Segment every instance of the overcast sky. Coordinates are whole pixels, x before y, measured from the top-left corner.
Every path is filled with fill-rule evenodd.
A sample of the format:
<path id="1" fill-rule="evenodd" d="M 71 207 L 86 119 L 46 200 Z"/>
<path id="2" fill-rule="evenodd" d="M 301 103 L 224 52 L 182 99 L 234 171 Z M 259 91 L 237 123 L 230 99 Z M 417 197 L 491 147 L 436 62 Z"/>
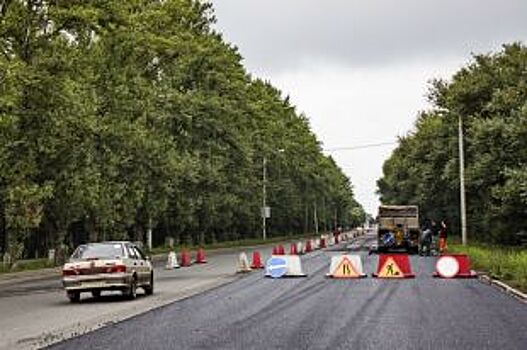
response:
<path id="1" fill-rule="evenodd" d="M 514 41 L 527 42 L 527 0 L 436 0 L 260 0 L 213 0 L 217 21 L 216 29 L 223 33 L 225 39 L 238 47 L 249 72 L 255 76 L 269 80 L 291 98 L 299 111 L 307 115 L 315 132 L 325 149 L 391 142 L 411 130 L 418 111 L 429 107 L 426 101 L 427 82 L 433 78 L 448 78 L 469 61 L 472 53 L 485 53 L 499 49 L 501 44 Z M 331 152 L 338 164 L 351 179 L 357 199 L 371 214 L 376 214 L 379 201 L 375 194 L 376 180 L 382 176 L 382 164 L 390 156 L 395 144 L 354 150 Z"/>

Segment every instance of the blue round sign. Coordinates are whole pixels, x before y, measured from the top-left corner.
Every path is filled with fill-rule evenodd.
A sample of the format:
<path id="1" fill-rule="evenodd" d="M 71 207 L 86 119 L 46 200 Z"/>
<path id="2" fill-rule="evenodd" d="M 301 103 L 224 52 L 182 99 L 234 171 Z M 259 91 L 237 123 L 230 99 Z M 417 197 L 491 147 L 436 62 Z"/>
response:
<path id="1" fill-rule="evenodd" d="M 266 266 L 266 270 L 268 275 L 273 278 L 279 278 L 286 274 L 287 270 L 287 263 L 285 259 L 277 257 L 272 257 L 267 261 Z"/>

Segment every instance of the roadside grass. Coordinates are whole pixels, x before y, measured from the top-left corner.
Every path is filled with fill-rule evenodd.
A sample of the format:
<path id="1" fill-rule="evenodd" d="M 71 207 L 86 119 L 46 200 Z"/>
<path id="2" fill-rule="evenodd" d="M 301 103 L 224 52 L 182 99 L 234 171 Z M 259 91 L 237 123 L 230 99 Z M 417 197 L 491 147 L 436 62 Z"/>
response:
<path id="1" fill-rule="evenodd" d="M 36 270 L 54 267 L 53 263 L 49 262 L 47 258 L 41 259 L 19 260 L 11 266 L 0 263 L 0 274 L 18 272 L 23 271 L 27 271 Z"/>
<path id="2" fill-rule="evenodd" d="M 527 249 L 518 247 L 508 247 L 493 245 L 482 244 L 480 243 L 463 246 L 457 242 L 449 243 L 448 251 L 454 253 L 464 253 L 469 255 L 474 269 L 478 271 L 484 271 L 493 278 L 500 280 L 527 293 Z"/>

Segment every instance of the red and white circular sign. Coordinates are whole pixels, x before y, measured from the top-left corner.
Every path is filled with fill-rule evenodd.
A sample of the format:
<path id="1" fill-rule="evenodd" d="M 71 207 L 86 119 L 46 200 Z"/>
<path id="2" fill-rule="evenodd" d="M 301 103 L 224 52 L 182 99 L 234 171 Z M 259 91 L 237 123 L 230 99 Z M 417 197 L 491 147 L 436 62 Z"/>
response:
<path id="1" fill-rule="evenodd" d="M 453 257 L 451 256 L 443 256 L 438 259 L 436 263 L 436 270 L 441 277 L 447 278 L 451 278 L 455 276 L 459 273 L 459 264 L 457 260 Z"/>

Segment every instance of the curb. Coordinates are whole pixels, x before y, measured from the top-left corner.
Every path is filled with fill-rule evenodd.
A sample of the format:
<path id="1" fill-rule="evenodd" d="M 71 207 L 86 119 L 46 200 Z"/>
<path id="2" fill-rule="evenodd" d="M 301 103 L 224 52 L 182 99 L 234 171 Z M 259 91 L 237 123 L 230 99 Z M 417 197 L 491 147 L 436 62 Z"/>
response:
<path id="1" fill-rule="evenodd" d="M 510 286 L 503 282 L 496 279 L 494 279 L 489 276 L 485 274 L 479 274 L 478 272 L 478 278 L 481 282 L 494 286 L 524 303 L 527 303 L 527 294 L 524 293 Z"/>

